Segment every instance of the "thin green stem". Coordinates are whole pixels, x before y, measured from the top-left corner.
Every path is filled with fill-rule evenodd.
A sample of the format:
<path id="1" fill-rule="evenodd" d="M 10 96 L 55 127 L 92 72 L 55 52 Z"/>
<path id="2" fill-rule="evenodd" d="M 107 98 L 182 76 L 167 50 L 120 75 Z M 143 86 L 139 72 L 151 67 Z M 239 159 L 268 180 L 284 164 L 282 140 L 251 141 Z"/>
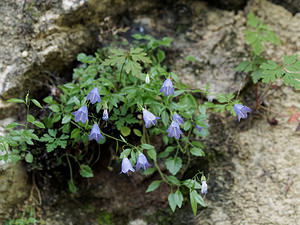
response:
<path id="1" fill-rule="evenodd" d="M 168 184 L 171 185 L 169 181 L 167 180 L 162 172 L 159 167 L 156 161 L 154 161 L 154 164 L 160 175 L 163 181 Z"/>
<path id="2" fill-rule="evenodd" d="M 69 167 L 70 173 L 70 178 L 73 182 L 73 180 L 72 167 L 70 162 L 69 157 L 67 154 L 66 156 Z"/>

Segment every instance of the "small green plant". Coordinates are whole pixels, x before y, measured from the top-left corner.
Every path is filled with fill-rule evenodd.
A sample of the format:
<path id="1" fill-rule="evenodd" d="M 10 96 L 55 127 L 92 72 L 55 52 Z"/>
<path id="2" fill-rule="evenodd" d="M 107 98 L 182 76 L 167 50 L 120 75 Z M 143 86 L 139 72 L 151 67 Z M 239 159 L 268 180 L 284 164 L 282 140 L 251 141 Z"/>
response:
<path id="1" fill-rule="evenodd" d="M 299 83 L 300 75 L 300 62 L 298 59 L 298 55 L 288 55 L 284 56 L 283 62 L 280 64 L 266 58 L 263 55 L 265 48 L 263 44 L 268 42 L 273 44 L 280 45 L 280 40 L 272 30 L 260 20 L 251 12 L 248 16 L 248 25 L 251 30 L 246 30 L 245 35 L 246 33 L 245 39 L 247 43 L 251 46 L 251 56 L 250 60 L 243 61 L 236 67 L 236 71 L 242 71 L 250 74 L 254 83 L 261 81 L 264 83 L 271 83 L 278 79 L 282 79 L 285 85 L 289 85 L 299 90 L 300 88 L 300 81 Z"/>
<path id="2" fill-rule="evenodd" d="M 168 37 L 158 41 L 149 35 L 143 36 L 135 33 L 133 46 L 115 48 L 107 47 L 97 51 L 94 56 L 81 53 L 77 58 L 82 64 L 74 70 L 72 81 L 59 86 L 60 92 L 59 96 L 48 96 L 43 101 L 47 104 L 43 107 L 47 113 L 42 117 L 42 122 L 37 120 L 29 112 L 31 102 L 41 109 L 41 105 L 36 99 L 29 100 L 28 93 L 25 99 L 11 99 L 10 102 L 25 104 L 27 109 L 27 119 L 25 125 L 17 123 L 12 123 L 7 126 L 8 135 L 0 139 L 0 148 L 7 152 L 1 159 L 15 158 L 14 162 L 23 158 L 35 168 L 41 155 L 47 154 L 58 165 L 65 163 L 69 166 L 70 176 L 68 183 L 70 191 L 75 193 L 77 190 L 73 176 L 74 163 L 79 170 L 79 174 L 86 178 L 93 177 L 93 172 L 91 166 L 85 156 L 99 144 L 107 144 L 109 139 L 115 149 L 114 158 L 121 162 L 121 172 L 126 174 L 140 170 L 147 176 L 157 172 L 161 178 L 152 182 L 146 192 L 155 191 L 163 182 L 171 187 L 168 200 L 171 209 L 181 208 L 186 199 L 182 193 L 188 193 L 193 212 L 197 213 L 197 205 L 205 206 L 203 198 L 207 191 L 206 178 L 204 172 L 200 171 L 192 177 L 182 180 L 183 175 L 188 167 L 192 157 L 205 157 L 204 147 L 198 137 L 207 137 L 209 125 L 208 121 L 207 108 L 211 108 L 217 112 L 227 111 L 239 118 L 247 118 L 247 113 L 251 111 L 248 107 L 244 106 L 235 98 L 234 94 L 217 94 L 218 103 L 208 102 L 200 104 L 193 94 L 200 93 L 207 95 L 209 86 L 202 90 L 192 90 L 186 85 L 181 82 L 178 76 L 163 65 L 166 55 L 163 49 L 171 46 L 171 41 Z M 153 142 L 158 138 L 162 144 L 159 149 Z M 162 171 L 159 165 L 162 161 L 165 165 L 168 171 Z"/>
<path id="3" fill-rule="evenodd" d="M 35 211 L 32 207 L 31 209 L 24 214 L 25 215 L 20 216 L 20 218 L 14 219 L 10 219 L 10 220 L 5 222 L 5 225 L 30 225 L 37 224 L 38 220 L 35 217 Z"/>

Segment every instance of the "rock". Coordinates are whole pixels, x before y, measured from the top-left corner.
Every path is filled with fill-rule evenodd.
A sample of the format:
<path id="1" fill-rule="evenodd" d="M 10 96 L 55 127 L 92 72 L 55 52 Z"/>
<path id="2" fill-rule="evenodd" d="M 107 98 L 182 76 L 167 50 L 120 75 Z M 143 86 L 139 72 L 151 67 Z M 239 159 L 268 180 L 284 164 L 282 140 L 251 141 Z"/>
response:
<path id="1" fill-rule="evenodd" d="M 21 163 L 1 163 L 1 168 L 0 181 L 1 185 L 0 188 L 0 222 L 3 223 L 8 219 L 12 211 L 16 205 L 27 198 L 29 194 L 30 189 L 30 185 L 28 184 L 27 175 L 25 169 Z"/>
<path id="2" fill-rule="evenodd" d="M 298 0 L 272 0 L 270 1 L 276 4 L 278 4 L 282 6 L 286 9 L 290 11 L 291 13 L 295 14 L 300 12 L 300 1 Z"/>

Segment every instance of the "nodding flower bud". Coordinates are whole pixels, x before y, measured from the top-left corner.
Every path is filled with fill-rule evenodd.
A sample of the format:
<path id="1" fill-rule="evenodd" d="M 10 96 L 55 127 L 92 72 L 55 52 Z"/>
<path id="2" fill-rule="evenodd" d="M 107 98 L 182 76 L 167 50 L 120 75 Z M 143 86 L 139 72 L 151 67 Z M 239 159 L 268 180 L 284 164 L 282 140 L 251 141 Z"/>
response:
<path id="1" fill-rule="evenodd" d="M 109 120 L 108 111 L 109 110 L 105 109 L 104 108 L 103 115 L 102 119 L 106 121 L 108 121 Z"/>
<path id="2" fill-rule="evenodd" d="M 150 79 L 149 74 L 147 74 L 145 79 L 145 83 L 148 84 L 150 83 Z"/>

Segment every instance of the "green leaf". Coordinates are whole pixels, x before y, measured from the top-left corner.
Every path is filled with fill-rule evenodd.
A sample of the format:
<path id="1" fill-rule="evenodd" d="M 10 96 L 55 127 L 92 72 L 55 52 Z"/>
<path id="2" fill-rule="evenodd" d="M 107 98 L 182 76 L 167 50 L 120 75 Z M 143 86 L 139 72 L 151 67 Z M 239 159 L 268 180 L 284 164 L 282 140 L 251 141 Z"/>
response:
<path id="1" fill-rule="evenodd" d="M 247 60 L 242 62 L 233 70 L 238 71 L 243 71 L 248 72 L 250 71 L 245 71 L 247 67 L 248 68 L 251 64 L 251 62 Z"/>
<path id="2" fill-rule="evenodd" d="M 73 129 L 73 131 L 71 133 L 71 139 L 76 139 L 80 134 L 80 129 L 78 128 L 77 128 Z"/>
<path id="3" fill-rule="evenodd" d="M 162 115 L 162 121 L 164 125 L 164 126 L 168 126 L 169 120 L 169 116 L 167 112 L 165 111 L 163 111 L 161 117 Z"/>
<path id="4" fill-rule="evenodd" d="M 184 181 L 183 184 L 190 189 L 194 190 L 195 189 L 199 189 L 201 188 L 201 184 L 195 180 L 193 179 L 188 179 Z"/>
<path id="5" fill-rule="evenodd" d="M 166 160 L 166 166 L 169 171 L 172 175 L 176 175 L 178 171 L 179 171 L 182 166 L 182 162 L 181 158 L 178 157 L 174 158 L 171 157 Z"/>
<path id="6" fill-rule="evenodd" d="M 68 186 L 70 191 L 75 194 L 77 191 L 77 189 L 72 179 L 68 181 Z"/>
<path id="7" fill-rule="evenodd" d="M 131 149 L 126 149 L 123 151 L 122 152 L 120 155 L 121 160 L 123 158 L 128 157 L 131 151 Z"/>
<path id="8" fill-rule="evenodd" d="M 124 126 L 122 126 L 120 132 L 121 130 L 121 134 L 125 137 L 130 135 L 131 131 L 132 130 L 128 127 Z"/>
<path id="9" fill-rule="evenodd" d="M 187 120 L 184 124 L 184 130 L 187 131 L 191 128 L 192 124 L 191 125 L 191 121 Z"/>
<path id="10" fill-rule="evenodd" d="M 4 128 L 8 129 L 12 129 L 18 126 L 25 126 L 23 124 L 15 123 L 17 122 L 14 122 L 10 123 Z"/>
<path id="11" fill-rule="evenodd" d="M 150 168 L 152 167 L 147 167 L 149 168 L 145 171 L 143 171 L 143 175 L 147 175 L 145 176 L 149 175 L 152 175 L 156 170 L 156 168 L 154 167 Z"/>
<path id="12" fill-rule="evenodd" d="M 195 147 L 190 150 L 190 151 L 192 155 L 199 156 L 205 156 L 205 154 L 201 148 L 195 148 Z"/>
<path id="13" fill-rule="evenodd" d="M 32 163 L 33 161 L 33 156 L 30 152 L 26 154 L 25 159 L 27 163 Z"/>
<path id="14" fill-rule="evenodd" d="M 34 115 L 33 117 L 31 114 L 28 114 L 27 119 L 28 122 L 33 123 L 33 121 L 35 121 Z"/>
<path id="15" fill-rule="evenodd" d="M 94 176 L 92 169 L 87 165 L 81 165 L 80 172 L 80 174 L 82 177 L 89 178 Z"/>
<path id="16" fill-rule="evenodd" d="M 32 123 L 36 126 L 40 128 L 45 128 L 44 124 L 42 122 L 38 121 L 33 121 Z"/>
<path id="17" fill-rule="evenodd" d="M 157 51 L 157 55 L 158 63 L 160 63 L 165 59 L 165 55 L 164 51 L 163 51 L 159 49 Z"/>
<path id="18" fill-rule="evenodd" d="M 248 17 L 247 24 L 252 27 L 255 28 L 256 28 L 257 24 L 258 26 L 259 20 L 251 11 L 248 15 Z"/>
<path id="19" fill-rule="evenodd" d="M 203 199 L 200 194 L 197 194 L 199 193 L 195 190 L 192 191 L 197 203 L 204 207 L 205 207 L 205 203 Z"/>
<path id="20" fill-rule="evenodd" d="M 133 129 L 134 134 L 139 137 L 142 137 L 142 135 L 141 131 L 137 129 Z"/>
<path id="21" fill-rule="evenodd" d="M 58 113 L 59 111 L 60 113 L 60 107 L 58 105 L 54 104 L 52 105 L 50 105 L 49 108 L 51 110 L 54 112 Z"/>
<path id="22" fill-rule="evenodd" d="M 166 176 L 168 180 L 169 181 L 173 184 L 175 185 L 180 186 L 180 181 L 174 176 Z"/>
<path id="23" fill-rule="evenodd" d="M 258 56 L 264 51 L 264 47 L 260 41 L 258 40 L 256 40 L 253 44 L 252 42 L 252 47 L 255 54 Z"/>
<path id="24" fill-rule="evenodd" d="M 157 181 L 153 181 L 148 187 L 146 191 L 146 193 L 151 192 L 157 189 L 160 185 L 162 181 L 160 180 L 155 180 Z"/>
<path id="25" fill-rule="evenodd" d="M 190 202 L 194 215 L 198 214 L 197 213 L 197 201 L 195 195 L 195 193 L 198 193 L 194 190 L 192 191 L 191 191 L 189 195 L 190 195 Z"/>
<path id="26" fill-rule="evenodd" d="M 170 193 L 168 197 L 168 199 L 169 205 L 173 212 L 175 211 L 177 204 L 176 205 L 175 194 L 174 193 Z"/>
<path id="27" fill-rule="evenodd" d="M 10 98 L 12 99 L 7 100 L 7 102 L 14 103 L 25 103 L 25 101 L 21 99 L 14 98 Z"/>
<path id="28" fill-rule="evenodd" d="M 178 187 L 177 191 L 176 191 L 174 196 L 175 202 L 179 208 L 181 208 L 183 200 L 183 196 Z"/>
<path id="29" fill-rule="evenodd" d="M 154 149 L 156 148 L 152 145 L 148 144 L 143 144 L 142 143 L 141 148 L 149 150 Z"/>
<path id="30" fill-rule="evenodd" d="M 31 99 L 31 100 L 37 107 L 42 108 L 43 108 L 39 102 L 35 99 Z"/>
<path id="31" fill-rule="evenodd" d="M 188 61 L 192 62 L 196 60 L 194 57 L 190 56 L 186 56 L 185 59 Z"/>
<path id="32" fill-rule="evenodd" d="M 149 149 L 147 152 L 148 156 L 154 161 L 156 161 L 157 155 L 156 151 L 154 150 L 156 149 Z"/>
<path id="33" fill-rule="evenodd" d="M 62 120 L 62 124 L 65 124 L 70 122 L 72 117 L 71 115 L 65 115 Z"/>
<path id="34" fill-rule="evenodd" d="M 300 87 L 300 74 L 298 73 L 289 73 L 287 71 L 282 79 L 285 84 L 285 85 L 289 85 L 296 88 L 297 89 L 299 89 Z"/>
<path id="35" fill-rule="evenodd" d="M 51 96 L 49 96 L 45 98 L 42 100 L 46 103 L 51 104 L 53 103 L 53 97 Z"/>

